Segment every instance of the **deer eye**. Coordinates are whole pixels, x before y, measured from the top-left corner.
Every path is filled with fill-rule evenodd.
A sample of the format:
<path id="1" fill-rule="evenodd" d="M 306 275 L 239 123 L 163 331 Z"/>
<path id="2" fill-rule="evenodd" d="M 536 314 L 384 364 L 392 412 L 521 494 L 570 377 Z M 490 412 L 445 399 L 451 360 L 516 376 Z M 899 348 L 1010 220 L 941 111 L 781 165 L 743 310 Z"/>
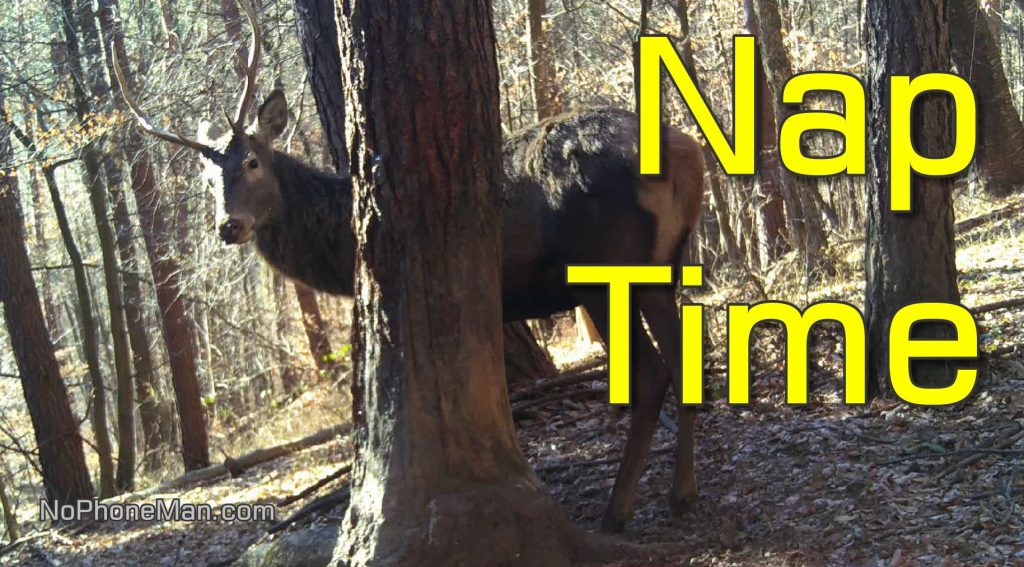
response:
<path id="1" fill-rule="evenodd" d="M 253 158 L 248 161 L 246 165 L 249 169 L 256 169 L 259 167 L 259 163 L 257 159 Z"/>

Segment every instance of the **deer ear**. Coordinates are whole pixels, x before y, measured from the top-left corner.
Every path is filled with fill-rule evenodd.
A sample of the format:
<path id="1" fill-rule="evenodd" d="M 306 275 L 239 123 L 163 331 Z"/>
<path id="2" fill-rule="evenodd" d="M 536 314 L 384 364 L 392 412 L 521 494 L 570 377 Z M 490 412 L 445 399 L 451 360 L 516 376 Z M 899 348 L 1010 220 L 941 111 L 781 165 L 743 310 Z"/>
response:
<path id="1" fill-rule="evenodd" d="M 274 89 L 267 97 L 258 110 L 258 133 L 265 141 L 269 142 L 279 137 L 284 131 L 288 122 L 288 109 L 286 99 L 283 91 L 279 89 Z"/>

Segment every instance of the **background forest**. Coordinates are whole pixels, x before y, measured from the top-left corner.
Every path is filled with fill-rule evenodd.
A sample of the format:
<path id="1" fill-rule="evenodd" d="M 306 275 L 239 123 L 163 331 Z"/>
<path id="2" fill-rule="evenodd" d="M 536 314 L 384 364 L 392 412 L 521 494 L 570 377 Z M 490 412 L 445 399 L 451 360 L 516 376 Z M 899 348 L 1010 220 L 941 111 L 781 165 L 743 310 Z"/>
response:
<path id="1" fill-rule="evenodd" d="M 198 501 L 275 502 L 299 523 L 338 519 L 344 508 L 337 490 L 301 509 L 319 489 L 346 477 L 350 446 L 337 436 L 350 422 L 352 300 L 321 294 L 276 272 L 249 246 L 224 246 L 214 226 L 214 203 L 196 153 L 141 134 L 117 86 L 110 49 L 118 53 L 135 96 L 159 125 L 189 136 L 235 107 L 251 30 L 236 0 L 8 0 L 0 20 L 0 191 L 19 206 L 0 216 L 3 232 L 20 225 L 48 336 L 66 391 L 66 401 L 19 371 L 8 323 L 0 324 L 0 540 L 0 561 L 105 565 L 174 556 L 168 564 L 226 564 L 263 536 L 266 525 L 165 526 L 125 538 L 114 528 L 87 542 L 73 534 L 58 535 L 38 519 L 37 501 L 48 495 L 41 462 L 56 457 L 52 447 L 38 447 L 29 408 L 38 403 L 52 425 L 81 432 L 85 469 L 89 478 L 69 479 L 105 497 L 148 490 L 173 490 L 231 473 L 226 484 L 198 489 L 186 497 Z M 728 408 L 724 405 L 724 303 L 773 299 L 801 305 L 828 298 L 864 306 L 868 179 L 849 175 L 815 179 L 789 174 L 778 161 L 776 124 L 795 109 L 774 104 L 786 79 L 803 71 L 831 70 L 869 77 L 865 12 L 861 0 L 705 0 L 493 0 L 502 129 L 505 136 L 563 111 L 596 106 L 634 109 L 634 42 L 641 32 L 670 36 L 726 132 L 732 128 L 732 35 L 750 33 L 760 38 L 758 177 L 726 177 L 708 149 L 703 215 L 691 247 L 692 259 L 704 265 L 707 284 L 698 297 L 709 307 L 707 386 L 713 412 L 703 412 L 698 457 L 702 474 L 704 506 L 680 528 L 659 508 L 639 508 L 635 540 L 685 543 L 684 552 L 727 564 L 911 564 L 1007 564 L 1024 562 L 1023 481 L 1019 474 L 1024 426 L 1020 332 L 1024 166 L 1024 1 L 949 0 L 948 38 L 954 71 L 968 79 L 979 96 L 979 149 L 974 165 L 951 186 L 960 299 L 980 319 L 985 370 L 979 397 L 943 413 L 929 413 L 881 399 L 865 411 L 816 404 L 805 410 L 782 408 L 784 337 L 775 328 L 759 332 L 753 374 L 766 407 Z M 606 407 L 603 350 L 588 339 L 584 316 L 571 313 L 504 331 L 521 345 L 506 361 L 522 450 L 576 522 L 588 528 L 598 521 L 627 417 Z M 291 120 L 277 147 L 327 171 L 348 170 L 329 138 L 340 129 L 316 104 L 332 95 L 313 70 L 337 39 L 332 0 L 255 0 L 263 54 L 258 101 L 275 87 L 285 90 Z M 835 327 L 816 330 L 812 396 L 839 400 L 842 346 Z M 809 155 L 838 153 L 842 139 L 818 133 L 805 140 Z M 665 118 L 699 138 L 690 116 L 673 94 Z M 922 480 L 956 475 L 974 465 L 956 490 Z M 840 110 L 841 101 L 821 95 L 807 106 Z M 655 455 L 667 455 L 668 432 L 658 432 Z M 640 499 L 660 499 L 661 489 L 643 485 Z M 0 272 L 16 266 L 6 249 L 0 251 Z M 567 457 L 583 463 L 586 473 L 568 473 Z M 891 509 L 863 507 L 868 500 L 890 502 Z M 181 477 L 220 464 L 208 477 Z M 253 450 L 270 447 L 271 453 L 249 461 Z M 290 454 L 289 464 L 262 462 Z M 653 470 L 669 466 L 652 455 Z"/>

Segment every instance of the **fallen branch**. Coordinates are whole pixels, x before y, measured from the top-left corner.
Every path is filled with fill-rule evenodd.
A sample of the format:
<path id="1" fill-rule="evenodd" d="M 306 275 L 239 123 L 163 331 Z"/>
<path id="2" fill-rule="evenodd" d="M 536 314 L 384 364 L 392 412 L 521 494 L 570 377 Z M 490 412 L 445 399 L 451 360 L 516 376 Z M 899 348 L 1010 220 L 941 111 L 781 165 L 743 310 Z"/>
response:
<path id="1" fill-rule="evenodd" d="M 970 309 L 973 314 L 977 315 L 999 310 L 1008 309 L 1024 306 L 1024 298 L 1015 298 L 987 304 Z"/>
<path id="2" fill-rule="evenodd" d="M 1001 219 L 1015 213 L 1022 208 L 1022 203 L 1014 203 L 1007 206 L 985 214 L 955 223 L 954 228 L 955 233 L 958 234 L 971 230 L 988 222 Z"/>
<path id="3" fill-rule="evenodd" d="M 606 374 L 606 370 L 589 369 L 560 377 L 535 383 L 524 389 L 510 395 L 510 402 L 515 403 L 538 394 L 547 390 L 595 380 Z"/>
<path id="4" fill-rule="evenodd" d="M 232 466 L 239 466 L 246 469 L 286 456 L 301 450 L 326 443 L 349 431 L 351 426 L 341 425 L 322 430 L 303 438 L 267 448 L 259 449 L 241 456 L 231 461 Z M 228 466 L 224 464 L 220 464 L 201 469 L 192 471 L 154 487 L 141 491 L 122 495 L 111 500 L 113 502 L 127 502 L 212 479 L 229 474 Z"/>
<path id="5" fill-rule="evenodd" d="M 599 459 L 575 463 L 570 461 L 538 467 L 534 469 L 536 473 L 543 473 L 578 468 L 582 468 L 600 466 L 614 464 L 621 462 L 622 457 L 608 457 Z M 675 445 L 668 445 L 659 448 L 653 449 L 648 453 L 649 456 L 666 454 L 675 450 Z"/>
<path id="6" fill-rule="evenodd" d="M 1024 438 L 1024 426 L 1018 425 L 1011 432 L 992 444 L 991 447 L 980 447 L 984 452 L 978 451 L 964 459 L 949 467 L 939 474 L 938 479 L 942 479 L 955 471 L 960 470 L 979 461 L 994 450 L 1002 450 L 1007 449 L 1015 444 Z"/>
<path id="7" fill-rule="evenodd" d="M 1009 345 L 994 349 L 991 351 L 983 352 L 983 355 L 990 358 L 998 357 L 1017 352 L 1023 350 L 1021 345 Z"/>
<path id="8" fill-rule="evenodd" d="M 525 410 L 527 410 L 538 407 L 557 401 L 570 399 L 589 398 L 596 398 L 601 396 L 607 394 L 607 390 L 588 389 L 584 390 L 579 390 L 549 395 L 539 399 L 522 402 L 513 408 L 513 417 L 515 417 Z"/>
<path id="9" fill-rule="evenodd" d="M 273 534 L 283 530 L 294 523 L 319 511 L 331 508 L 338 504 L 348 500 L 350 497 L 350 488 L 346 485 L 333 492 L 326 495 L 308 504 L 285 519 L 271 526 L 266 533 Z"/>
<path id="10" fill-rule="evenodd" d="M 284 507 L 303 499 L 312 494 L 327 484 L 351 471 L 352 467 L 351 463 L 343 466 L 330 475 L 318 481 L 311 486 L 294 495 L 285 498 L 280 501 L 278 507 Z"/>

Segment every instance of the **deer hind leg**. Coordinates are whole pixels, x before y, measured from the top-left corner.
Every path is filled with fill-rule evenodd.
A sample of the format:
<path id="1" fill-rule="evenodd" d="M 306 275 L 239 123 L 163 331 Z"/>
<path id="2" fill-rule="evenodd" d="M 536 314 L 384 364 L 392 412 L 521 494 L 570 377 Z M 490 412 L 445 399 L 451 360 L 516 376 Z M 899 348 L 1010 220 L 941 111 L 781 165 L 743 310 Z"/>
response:
<path id="1" fill-rule="evenodd" d="M 646 459 L 658 421 L 659 413 L 668 387 L 669 375 L 646 333 L 640 320 L 639 310 L 635 309 L 631 320 L 631 420 L 624 453 L 608 505 L 601 523 L 601 530 L 607 532 L 621 532 L 633 514 L 636 497 L 636 487 L 645 469 Z M 581 290 L 579 296 L 603 338 L 608 336 L 608 300 L 605 290 L 592 294 Z"/>
<path id="2" fill-rule="evenodd" d="M 652 335 L 656 341 L 661 353 L 661 360 L 670 371 L 676 404 L 681 397 L 681 327 L 673 289 L 668 287 L 645 287 L 636 289 L 634 300 L 643 314 Z M 694 433 L 696 413 L 694 407 L 679 407 L 677 413 L 678 428 L 673 485 L 669 495 L 669 506 L 674 515 L 679 516 L 692 507 L 698 498 L 698 488 L 695 470 L 695 448 Z"/>

